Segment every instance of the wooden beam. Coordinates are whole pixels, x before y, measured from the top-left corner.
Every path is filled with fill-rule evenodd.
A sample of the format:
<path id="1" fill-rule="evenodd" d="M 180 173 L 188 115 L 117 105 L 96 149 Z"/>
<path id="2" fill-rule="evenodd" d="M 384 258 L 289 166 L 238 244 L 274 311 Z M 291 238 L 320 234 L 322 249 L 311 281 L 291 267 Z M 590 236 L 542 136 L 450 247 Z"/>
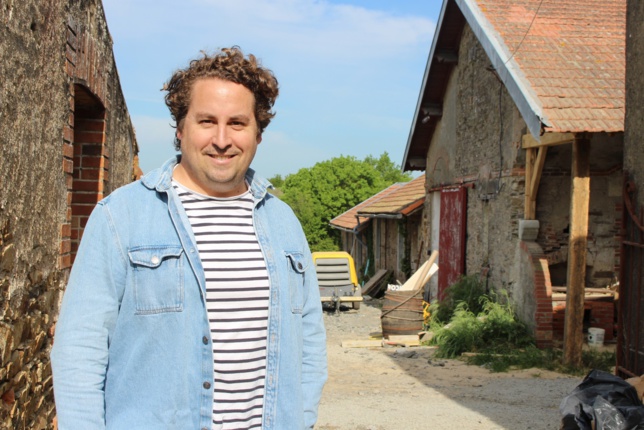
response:
<path id="1" fill-rule="evenodd" d="M 442 105 L 438 103 L 423 103 L 421 106 L 421 111 L 423 115 L 424 116 L 437 117 L 441 117 L 443 113 Z"/>
<path id="2" fill-rule="evenodd" d="M 548 149 L 548 147 L 539 147 L 538 150 L 533 170 L 533 176 L 531 181 L 531 185 L 530 196 L 536 203 L 536 199 L 544 165 Z"/>
<path id="3" fill-rule="evenodd" d="M 458 52 L 453 49 L 443 49 L 437 51 L 434 56 L 436 60 L 440 63 L 451 64 L 458 64 Z"/>
<path id="4" fill-rule="evenodd" d="M 536 158 L 536 150 L 533 148 L 528 148 L 526 151 L 525 180 L 525 190 L 524 213 L 524 219 L 529 220 L 535 219 L 536 213 L 536 205 L 533 204 L 537 199 L 532 200 L 531 191 L 533 188 L 532 184 L 534 167 Z"/>
<path id="5" fill-rule="evenodd" d="M 547 153 L 547 147 L 541 147 L 537 148 L 531 148 L 527 149 L 526 160 L 526 171 L 525 198 L 524 219 L 529 220 L 536 219 L 536 201 L 538 193 L 538 190 Z"/>
<path id="6" fill-rule="evenodd" d="M 545 146 L 553 146 L 572 143 L 576 136 L 572 133 L 546 133 L 541 136 L 539 140 L 535 139 L 531 134 L 527 134 L 523 136 L 522 141 L 522 145 L 523 149 L 534 148 Z"/>
<path id="7" fill-rule="evenodd" d="M 577 366 L 581 364 L 583 340 L 583 324 L 588 226 L 590 190 L 590 145 L 588 140 L 576 139 L 572 145 L 571 201 L 570 206 L 570 231 L 568 257 L 568 275 L 564 335 L 564 360 L 566 364 Z"/>

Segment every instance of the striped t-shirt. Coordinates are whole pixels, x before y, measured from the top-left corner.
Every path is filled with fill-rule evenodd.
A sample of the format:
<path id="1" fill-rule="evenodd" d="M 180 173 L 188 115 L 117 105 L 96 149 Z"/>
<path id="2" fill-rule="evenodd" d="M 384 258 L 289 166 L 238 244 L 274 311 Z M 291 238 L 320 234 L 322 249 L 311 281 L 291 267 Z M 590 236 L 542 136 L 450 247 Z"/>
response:
<path id="1" fill-rule="evenodd" d="M 269 282 L 265 262 L 253 228 L 253 201 L 250 192 L 231 198 L 215 198 L 195 193 L 175 181 L 173 185 L 177 191 L 191 224 L 204 270 L 206 282 L 206 302 L 212 341 L 214 366 L 213 429 L 261 429 L 266 368 L 266 348 L 269 295 Z"/>

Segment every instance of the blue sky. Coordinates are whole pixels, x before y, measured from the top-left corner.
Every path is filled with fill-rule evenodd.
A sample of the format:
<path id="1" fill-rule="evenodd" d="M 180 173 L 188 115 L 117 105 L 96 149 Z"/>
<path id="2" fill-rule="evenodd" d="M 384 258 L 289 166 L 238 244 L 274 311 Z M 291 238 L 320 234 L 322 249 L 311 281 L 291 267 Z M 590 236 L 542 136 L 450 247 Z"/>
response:
<path id="1" fill-rule="evenodd" d="M 252 53 L 274 72 L 280 84 L 280 95 L 275 106 L 276 116 L 265 132 L 252 167 L 263 176 L 286 175 L 340 155 L 350 155 L 361 159 L 368 155 L 378 156 L 387 150 L 395 164 L 401 164 L 442 0 L 184 0 L 180 2 L 161 0 L 103 0 L 121 83 L 140 148 L 140 164 L 144 172 L 152 170 L 174 154 L 173 143 L 174 129 L 160 89 L 176 69 L 182 68 L 202 50 L 211 52 L 221 47 L 239 45 L 245 53 Z"/>

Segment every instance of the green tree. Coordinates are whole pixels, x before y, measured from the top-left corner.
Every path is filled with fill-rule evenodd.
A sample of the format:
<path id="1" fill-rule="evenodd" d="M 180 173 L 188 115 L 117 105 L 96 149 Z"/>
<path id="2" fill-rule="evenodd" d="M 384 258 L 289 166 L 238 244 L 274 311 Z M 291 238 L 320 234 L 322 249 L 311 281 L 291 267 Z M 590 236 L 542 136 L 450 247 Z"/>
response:
<path id="1" fill-rule="evenodd" d="M 276 189 L 280 189 L 283 187 L 284 183 L 284 179 L 281 174 L 277 174 L 271 178 L 268 179 L 271 183 Z"/>
<path id="2" fill-rule="evenodd" d="M 363 162 L 352 156 L 342 156 L 318 163 L 312 167 L 300 169 L 297 173 L 287 176 L 281 188 L 282 194 L 280 198 L 291 206 L 302 225 L 312 251 L 337 250 L 340 246 L 340 233 L 329 226 L 329 221 L 349 209 L 396 182 L 404 182 L 410 180 L 410 175 L 403 174 L 386 152 L 377 159 L 369 155 Z"/>
<path id="3" fill-rule="evenodd" d="M 365 158 L 364 162 L 374 167 L 379 173 L 383 181 L 388 184 L 387 186 L 397 182 L 406 182 L 412 179 L 412 176 L 408 173 L 403 173 L 398 165 L 395 164 L 390 158 L 388 153 L 384 152 L 378 159 L 370 155 Z"/>

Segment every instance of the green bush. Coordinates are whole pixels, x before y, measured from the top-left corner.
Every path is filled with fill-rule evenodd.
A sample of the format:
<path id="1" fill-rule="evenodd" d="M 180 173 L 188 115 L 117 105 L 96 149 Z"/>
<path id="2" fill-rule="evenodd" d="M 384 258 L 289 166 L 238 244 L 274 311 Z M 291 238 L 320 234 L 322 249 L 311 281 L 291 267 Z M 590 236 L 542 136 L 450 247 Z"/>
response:
<path id="1" fill-rule="evenodd" d="M 482 305 L 479 299 L 486 293 L 485 286 L 480 280 L 478 276 L 462 276 L 459 281 L 445 290 L 443 301 L 432 303 L 430 307 L 431 321 L 438 323 L 446 323 L 450 321 L 460 303 L 463 303 L 466 309 L 475 314 L 475 315 L 482 311 Z"/>
<path id="2" fill-rule="evenodd" d="M 480 339 L 482 332 L 482 327 L 481 323 L 472 312 L 466 309 L 465 303 L 461 302 L 457 307 L 449 324 L 444 327 L 439 320 L 432 320 L 430 328 L 433 333 L 431 343 L 439 346 L 436 357 L 451 358 L 461 355 L 463 352 L 476 350 L 481 346 Z"/>
<path id="3" fill-rule="evenodd" d="M 449 323 L 445 325 L 437 319 L 431 319 L 430 328 L 433 333 L 432 343 L 439 346 L 436 357 L 452 358 L 460 355 L 464 352 L 473 352 L 486 351 L 490 353 L 507 350 L 513 348 L 529 346 L 533 344 L 533 338 L 529 333 L 525 324 L 518 320 L 509 304 L 499 302 L 483 295 L 479 297 L 479 304 L 482 309 L 477 315 L 469 310 L 467 303 L 461 301 L 457 304 Z"/>

